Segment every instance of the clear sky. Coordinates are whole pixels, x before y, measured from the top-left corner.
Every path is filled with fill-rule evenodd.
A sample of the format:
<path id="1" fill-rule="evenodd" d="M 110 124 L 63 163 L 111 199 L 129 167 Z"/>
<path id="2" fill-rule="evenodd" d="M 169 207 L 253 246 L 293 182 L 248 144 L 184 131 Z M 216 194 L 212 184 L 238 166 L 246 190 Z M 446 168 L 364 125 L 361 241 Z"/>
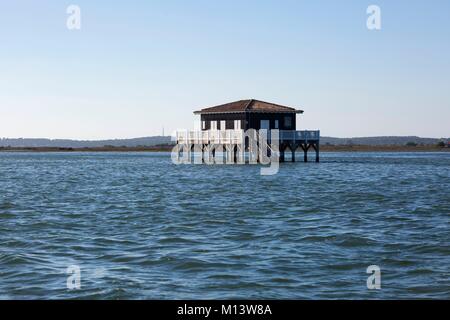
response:
<path id="1" fill-rule="evenodd" d="M 322 135 L 343 137 L 385 135 L 416 135 L 430 137 L 450 137 L 450 0 L 421 1 L 335 0 L 323 1 L 209 0 L 87 1 L 14 0 L 0 2 L 0 137 L 29 137 L 91 139 L 140 137 L 160 134 L 164 125 L 166 133 L 177 128 L 191 128 L 196 117 L 191 113 L 196 109 L 241 99 L 254 98 L 305 109 L 298 122 L 299 129 L 321 129 Z M 373 3 L 381 8 L 381 31 L 371 31 L 366 28 L 366 9 Z M 66 28 L 67 8 L 71 3 L 81 7 L 81 30 L 71 31 Z"/>

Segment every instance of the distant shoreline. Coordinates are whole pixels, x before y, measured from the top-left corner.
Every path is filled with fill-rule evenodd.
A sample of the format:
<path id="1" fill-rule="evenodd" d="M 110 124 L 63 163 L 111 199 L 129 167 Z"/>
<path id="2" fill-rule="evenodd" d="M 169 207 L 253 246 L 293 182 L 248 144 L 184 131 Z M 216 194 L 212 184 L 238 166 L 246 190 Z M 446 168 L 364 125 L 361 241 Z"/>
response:
<path id="1" fill-rule="evenodd" d="M 169 145 L 165 146 L 157 146 L 147 147 L 143 146 L 135 147 L 88 147 L 76 148 L 54 147 L 0 147 L 0 152 L 37 152 L 35 153 L 44 152 L 171 152 L 173 148 L 173 145 Z M 430 145 L 407 146 L 391 145 L 380 146 L 364 145 L 320 145 L 320 152 L 450 152 L 450 148 Z"/>
<path id="2" fill-rule="evenodd" d="M 146 147 L 142 146 L 136 147 L 109 147 L 83 147 L 79 148 L 63 147 L 0 147 L 0 152 L 63 152 L 170 152 L 174 146 L 162 146 Z"/>
<path id="3" fill-rule="evenodd" d="M 404 146 L 398 145 L 379 145 L 381 146 L 368 145 L 320 145 L 320 152 L 450 152 L 450 148 L 446 147 L 441 147 L 433 145 Z"/>

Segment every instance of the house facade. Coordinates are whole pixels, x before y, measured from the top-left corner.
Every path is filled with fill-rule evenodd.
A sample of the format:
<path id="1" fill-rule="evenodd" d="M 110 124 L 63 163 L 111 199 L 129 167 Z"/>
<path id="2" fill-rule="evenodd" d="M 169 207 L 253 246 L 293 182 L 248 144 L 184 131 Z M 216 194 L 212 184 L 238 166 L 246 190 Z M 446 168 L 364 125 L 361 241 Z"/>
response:
<path id="1" fill-rule="evenodd" d="M 271 103 L 253 99 L 242 100 L 203 109 L 193 113 L 201 116 L 201 130 L 244 130 L 253 129 L 258 130 L 263 129 L 296 130 L 296 114 L 300 114 L 304 112 L 294 108 Z"/>

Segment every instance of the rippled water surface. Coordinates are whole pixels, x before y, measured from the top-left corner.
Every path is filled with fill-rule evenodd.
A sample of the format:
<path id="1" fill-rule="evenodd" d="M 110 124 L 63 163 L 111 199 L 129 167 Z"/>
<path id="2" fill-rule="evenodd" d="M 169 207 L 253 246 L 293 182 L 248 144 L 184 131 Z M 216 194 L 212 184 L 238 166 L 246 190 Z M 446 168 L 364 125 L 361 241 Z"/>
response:
<path id="1" fill-rule="evenodd" d="M 284 163 L 276 176 L 260 176 L 258 166 L 241 166 L 173 165 L 168 154 L 142 153 L 0 153 L 0 298 L 97 298 L 101 299 L 260 298 L 294 299 L 301 298 L 450 298 L 450 154 L 416 153 L 322 153 L 322 163 Z M 366 269 L 370 264 L 381 267 L 382 290 L 368 290 Z M 68 290 L 66 268 L 77 264 L 81 269 L 81 290 Z"/>

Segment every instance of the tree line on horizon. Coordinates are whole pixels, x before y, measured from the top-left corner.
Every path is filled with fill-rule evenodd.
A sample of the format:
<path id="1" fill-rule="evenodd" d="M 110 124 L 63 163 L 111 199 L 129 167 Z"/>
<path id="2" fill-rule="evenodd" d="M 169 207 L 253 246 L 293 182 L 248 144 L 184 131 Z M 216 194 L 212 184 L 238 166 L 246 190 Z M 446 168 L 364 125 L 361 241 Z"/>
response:
<path id="1" fill-rule="evenodd" d="M 151 137 L 146 137 L 126 139 L 90 140 L 51 139 L 33 138 L 0 138 L 0 147 L 50 147 L 73 148 L 79 148 L 118 147 L 132 147 L 153 146 L 174 144 L 170 136 L 153 136 Z M 450 138 L 424 138 L 413 136 L 387 136 L 383 137 L 365 137 L 349 138 L 321 137 L 321 145 L 358 145 L 381 146 L 385 145 L 406 146 L 431 145 L 439 145 L 444 146 L 448 144 Z"/>

